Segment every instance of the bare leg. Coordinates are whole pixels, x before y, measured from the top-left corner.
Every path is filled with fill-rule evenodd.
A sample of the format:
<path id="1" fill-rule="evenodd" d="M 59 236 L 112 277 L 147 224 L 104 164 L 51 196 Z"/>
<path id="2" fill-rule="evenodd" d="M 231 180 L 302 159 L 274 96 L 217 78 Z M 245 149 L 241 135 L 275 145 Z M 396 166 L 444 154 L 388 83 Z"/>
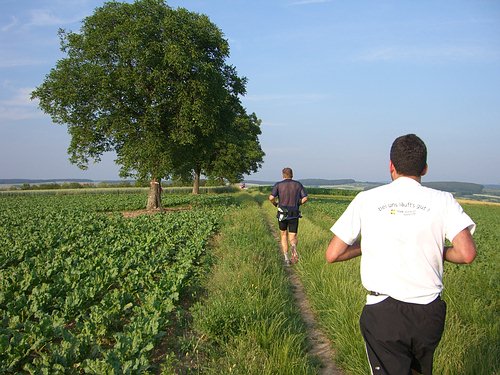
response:
<path id="1" fill-rule="evenodd" d="M 291 245 L 291 259 L 292 263 L 297 263 L 298 261 L 298 254 L 296 250 L 296 247 L 298 242 L 297 233 L 289 233 L 289 237 Z"/>
<path id="2" fill-rule="evenodd" d="M 284 231 L 280 231 L 280 238 L 282 251 L 285 258 L 286 259 L 287 259 L 288 249 L 288 231 L 286 230 Z"/>

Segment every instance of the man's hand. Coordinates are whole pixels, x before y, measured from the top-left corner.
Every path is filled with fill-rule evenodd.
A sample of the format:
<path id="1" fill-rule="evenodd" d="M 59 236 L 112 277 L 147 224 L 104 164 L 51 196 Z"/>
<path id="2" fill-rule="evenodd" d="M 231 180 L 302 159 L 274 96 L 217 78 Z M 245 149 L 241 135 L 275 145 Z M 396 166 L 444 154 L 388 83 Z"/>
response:
<path id="1" fill-rule="evenodd" d="M 268 199 L 276 208 L 278 205 L 278 204 L 276 200 L 276 197 L 272 195 L 269 195 Z"/>

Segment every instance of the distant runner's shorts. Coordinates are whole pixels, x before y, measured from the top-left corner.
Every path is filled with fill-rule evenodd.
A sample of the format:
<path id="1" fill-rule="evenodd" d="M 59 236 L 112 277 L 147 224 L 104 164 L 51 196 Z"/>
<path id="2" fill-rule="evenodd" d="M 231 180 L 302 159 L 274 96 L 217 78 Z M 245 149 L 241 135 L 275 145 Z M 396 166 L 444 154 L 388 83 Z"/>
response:
<path id="1" fill-rule="evenodd" d="M 426 305 L 407 303 L 389 297 L 382 302 L 364 306 L 360 319 L 361 332 L 365 341 L 368 358 L 373 375 L 411 374 L 411 368 L 422 374 L 428 375 L 432 374 L 433 356 L 443 333 L 446 313 L 446 303 L 439 297 L 432 302 Z"/>
<path id="2" fill-rule="evenodd" d="M 282 231 L 284 231 L 288 230 L 289 233 L 297 233 L 298 229 L 298 223 L 299 219 L 297 218 L 293 219 L 291 219 L 282 221 L 278 221 L 279 225 L 279 229 Z"/>

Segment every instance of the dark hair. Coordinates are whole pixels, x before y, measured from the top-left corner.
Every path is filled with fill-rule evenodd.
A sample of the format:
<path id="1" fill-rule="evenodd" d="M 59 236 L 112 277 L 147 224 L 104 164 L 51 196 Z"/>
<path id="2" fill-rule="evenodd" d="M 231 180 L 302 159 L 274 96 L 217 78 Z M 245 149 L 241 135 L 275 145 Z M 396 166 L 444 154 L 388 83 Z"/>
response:
<path id="1" fill-rule="evenodd" d="M 288 178 L 293 178 L 293 172 L 291 168 L 287 167 L 285 167 L 284 169 L 283 167 L 282 173 L 283 177 Z"/>
<path id="2" fill-rule="evenodd" d="M 408 134 L 396 138 L 392 145 L 390 152 L 390 158 L 398 174 L 406 176 L 416 176 L 420 177 L 423 173 L 426 167 L 427 161 L 427 150 L 424 142 L 419 137 L 414 134 Z"/>

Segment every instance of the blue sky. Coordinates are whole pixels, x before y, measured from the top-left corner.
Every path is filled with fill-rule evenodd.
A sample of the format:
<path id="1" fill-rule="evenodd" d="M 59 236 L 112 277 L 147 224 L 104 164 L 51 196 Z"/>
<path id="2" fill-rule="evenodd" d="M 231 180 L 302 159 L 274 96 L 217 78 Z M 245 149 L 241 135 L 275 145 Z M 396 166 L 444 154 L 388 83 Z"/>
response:
<path id="1" fill-rule="evenodd" d="M 334 0 L 178 0 L 166 2 L 173 8 L 181 7 L 207 15 L 223 32 L 231 47 L 230 63 L 236 67 L 239 74 L 248 78 L 247 94 L 242 100 L 248 112 L 255 112 L 262 121 L 261 145 L 266 154 L 263 167 L 249 179 L 279 180 L 282 167 L 292 166 L 296 178 L 353 178 L 359 181 L 389 181 L 388 156 L 391 143 L 399 135 L 416 132 L 428 145 L 429 172 L 423 181 L 457 181 L 500 184 L 500 2 L 493 0 L 348 1 Z M 59 49 L 58 28 L 79 31 L 81 20 L 105 2 L 98 0 L 1 0 L 0 6 L 0 178 L 86 178 L 98 180 L 118 178 L 118 167 L 114 165 L 112 154 L 104 156 L 103 161 L 82 172 L 68 161 L 69 136 L 64 126 L 56 125 L 29 100 L 29 95 L 62 56 Z"/>

